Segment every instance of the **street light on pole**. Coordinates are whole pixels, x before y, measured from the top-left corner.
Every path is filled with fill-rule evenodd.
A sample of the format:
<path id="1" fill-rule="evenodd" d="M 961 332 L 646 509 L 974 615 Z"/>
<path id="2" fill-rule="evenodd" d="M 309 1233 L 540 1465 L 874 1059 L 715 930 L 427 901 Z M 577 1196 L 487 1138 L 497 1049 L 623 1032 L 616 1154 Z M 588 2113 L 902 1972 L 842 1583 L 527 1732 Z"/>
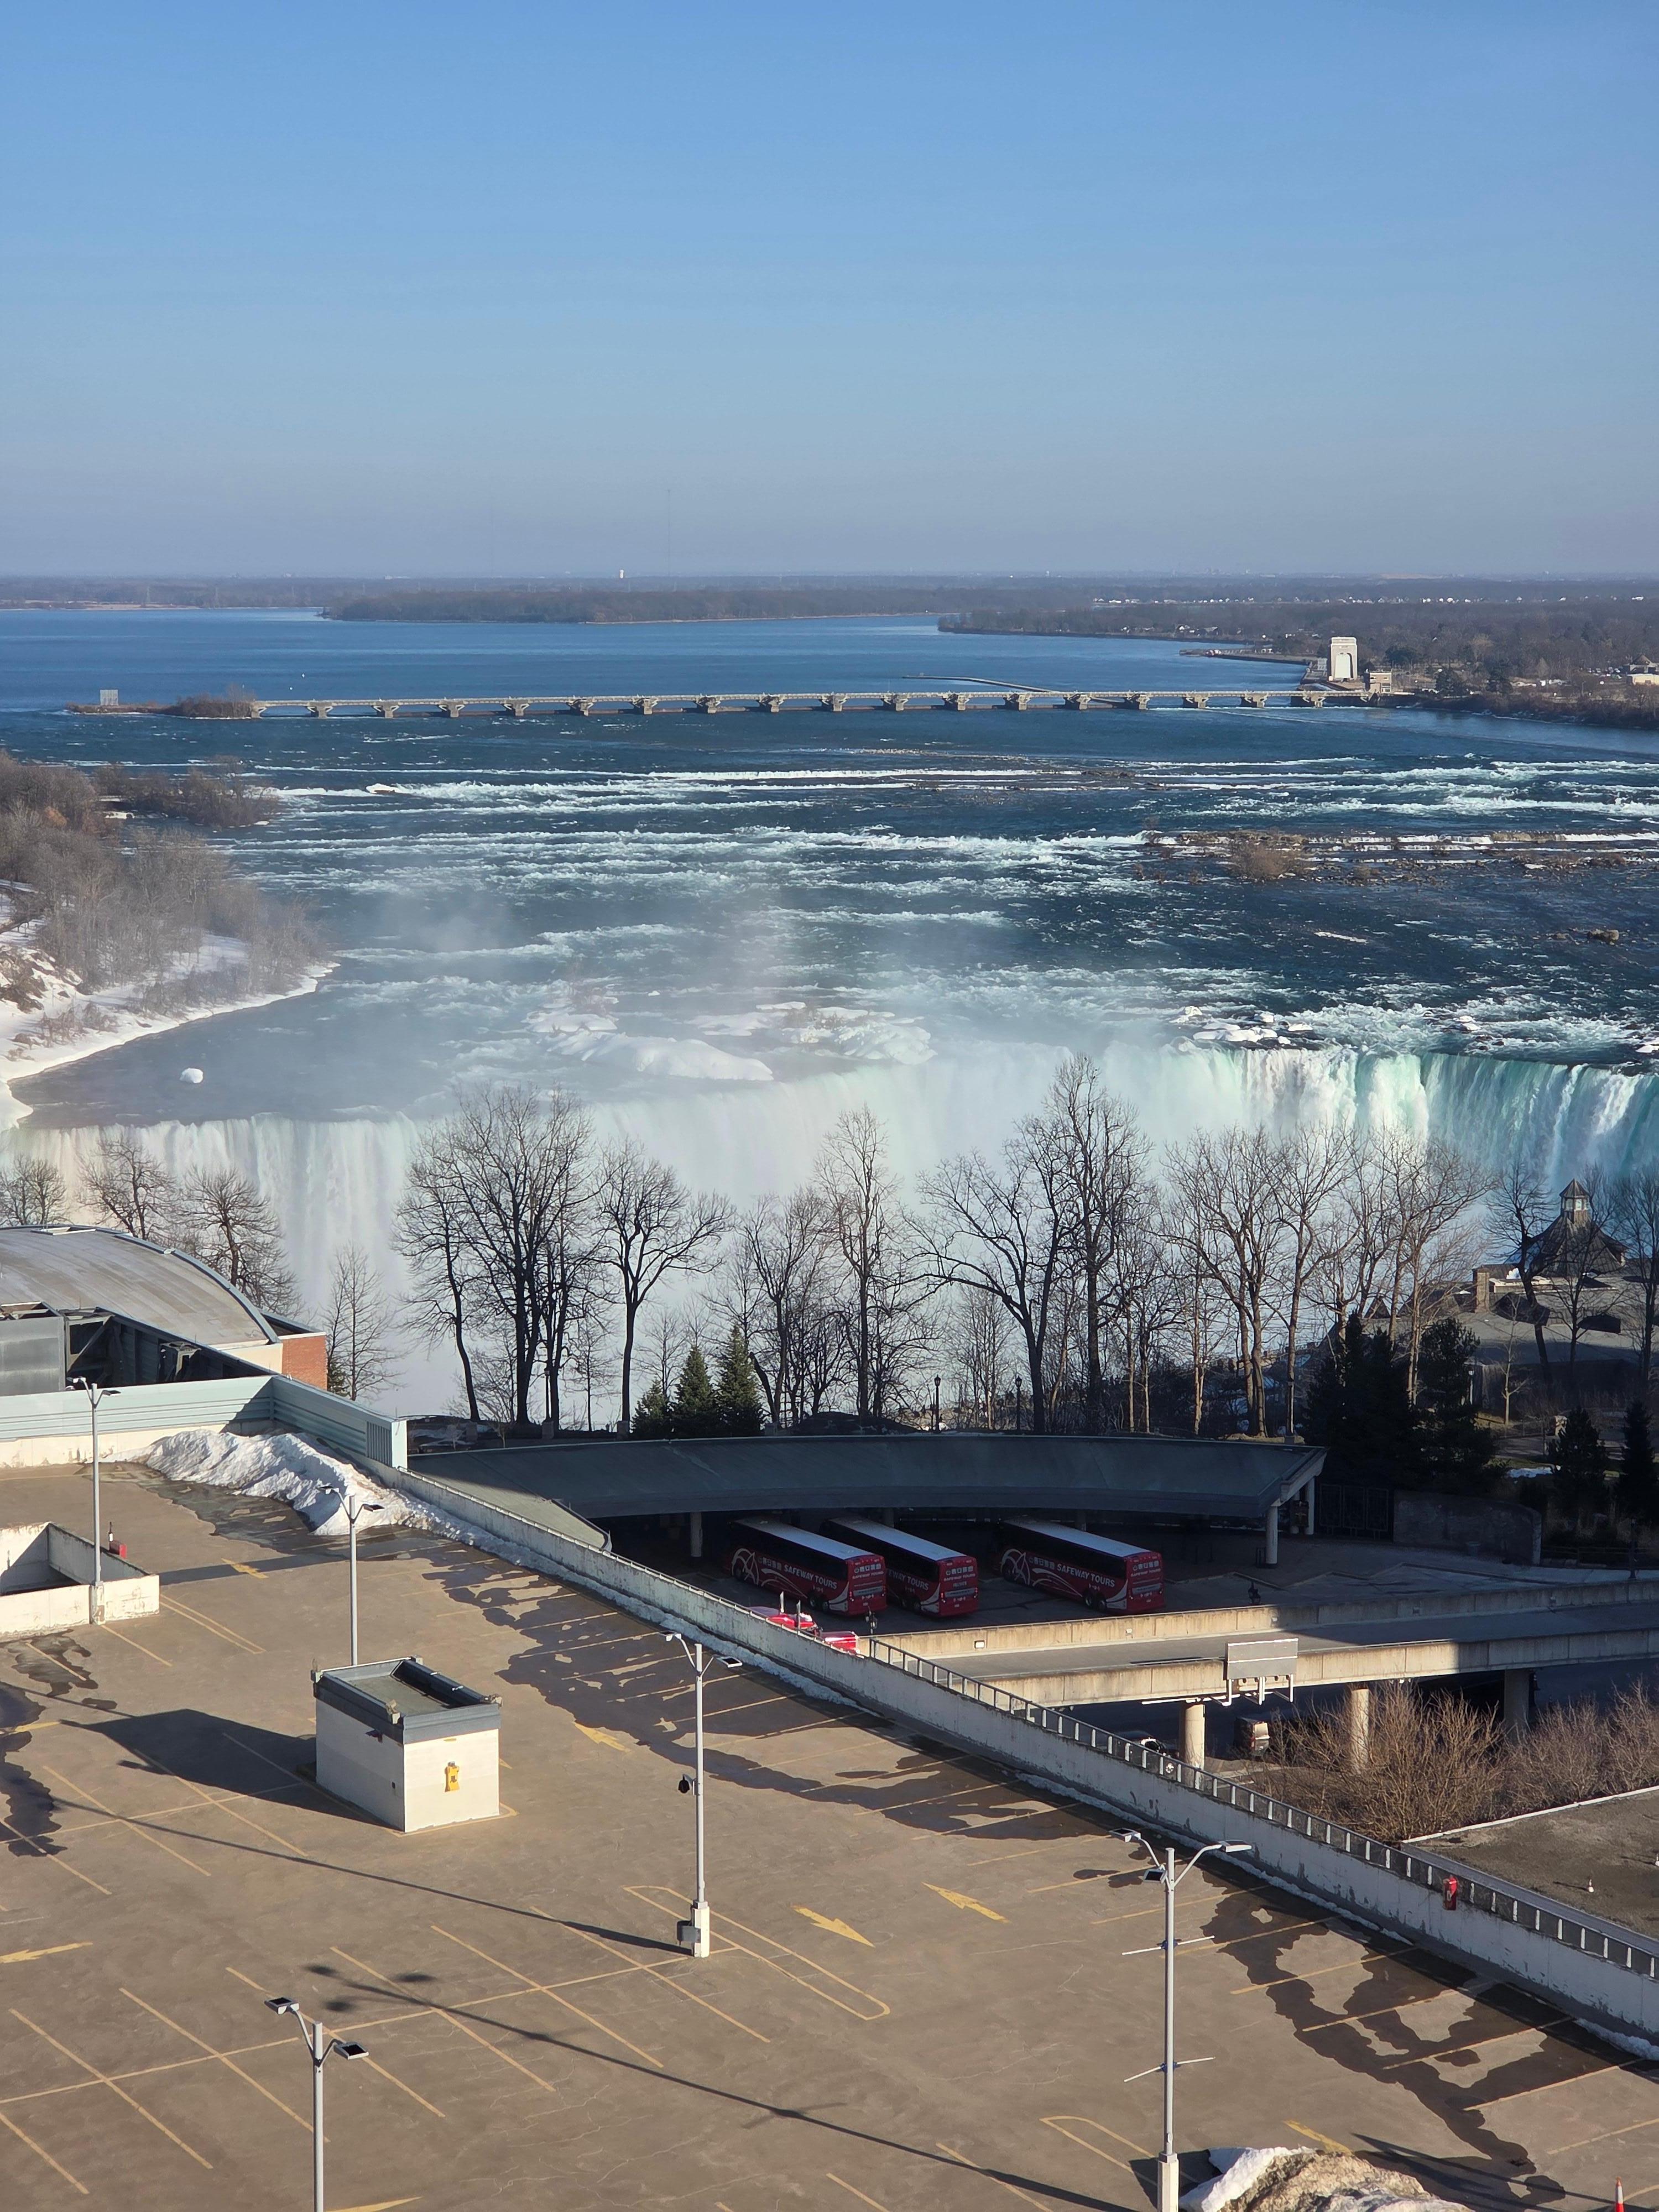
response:
<path id="1" fill-rule="evenodd" d="M 286 1996 L 264 1999 L 267 2007 L 276 2014 L 294 2016 L 305 2042 L 313 2070 L 313 2212 L 325 2212 L 324 2106 L 323 2071 L 328 2058 L 337 2056 L 349 2061 L 367 2057 L 367 2050 L 358 2042 L 331 2038 L 320 2020 L 307 2023 L 295 2000 Z"/>
<path id="2" fill-rule="evenodd" d="M 1125 1953 L 1125 1957 L 1161 1952 L 1164 1959 L 1164 2056 L 1161 2064 L 1127 2078 L 1126 2084 L 1157 2074 L 1163 2075 L 1164 2107 L 1163 2146 L 1158 2163 L 1158 2212 L 1177 2212 L 1180 2192 L 1179 2165 L 1175 2146 L 1175 2077 L 1179 2066 L 1211 2063 L 1206 2059 L 1176 2060 L 1175 2051 L 1175 1961 L 1177 1948 L 1209 1942 L 1207 1937 L 1189 1938 L 1177 1944 L 1175 1918 L 1176 1890 L 1180 1881 L 1209 1854 L 1238 1855 L 1251 1852 L 1253 1845 L 1244 1842 L 1214 1843 L 1203 1846 L 1177 1871 L 1176 1850 L 1171 1846 L 1160 1855 L 1138 1831 L 1124 1833 L 1122 1841 L 1140 1846 L 1152 1861 L 1143 1879 L 1162 1882 L 1164 1894 L 1164 1934 L 1162 1944 Z"/>
<path id="3" fill-rule="evenodd" d="M 356 1498 L 348 1494 L 343 1505 L 349 1525 L 349 1633 L 350 1664 L 356 1668 L 359 1660 L 357 1565 L 357 1527 L 359 1520 L 368 1514 L 383 1512 L 386 1509 L 381 1504 Z"/>
<path id="4" fill-rule="evenodd" d="M 100 1441 L 98 1425 L 98 1408 L 105 1398 L 113 1394 L 109 1388 L 84 1376 L 73 1378 L 71 1387 L 84 1391 L 88 1403 L 91 1431 L 92 1511 L 94 1557 L 90 1618 L 92 1625 L 100 1625 L 103 1616 L 102 1565 L 104 1540 L 101 1519 Z"/>
<path id="5" fill-rule="evenodd" d="M 690 1918 L 677 1923 L 677 1940 L 696 1958 L 708 1958 L 711 1949 L 711 1926 L 705 1879 L 704 1765 L 704 1682 L 716 1663 L 735 1671 L 741 1667 L 739 1660 L 718 1659 L 708 1653 L 702 1643 L 672 1632 L 665 1640 L 678 1644 L 692 1668 L 695 1681 L 695 1778 L 682 1776 L 678 1786 L 681 1794 L 695 1795 L 695 1889 Z"/>

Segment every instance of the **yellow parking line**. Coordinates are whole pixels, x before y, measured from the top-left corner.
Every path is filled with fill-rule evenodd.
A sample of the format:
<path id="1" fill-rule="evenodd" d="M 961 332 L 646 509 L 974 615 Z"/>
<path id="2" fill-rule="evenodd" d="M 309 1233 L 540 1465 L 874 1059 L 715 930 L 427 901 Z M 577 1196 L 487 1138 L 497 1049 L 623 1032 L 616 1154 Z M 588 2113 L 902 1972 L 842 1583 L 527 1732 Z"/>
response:
<path id="1" fill-rule="evenodd" d="M 924 1886 L 957 1909 L 970 1911 L 994 1922 L 1006 1923 L 1006 1917 L 983 1903 L 966 1894 L 929 1883 Z"/>
<path id="2" fill-rule="evenodd" d="M 936 2148 L 963 2166 L 996 2182 L 999 2185 L 1036 2209 L 1036 2212 L 1048 2212 L 1038 2199 L 969 2159 L 965 2154 L 942 2142 L 937 2142 Z"/>
<path id="3" fill-rule="evenodd" d="M 872 2212 L 887 2212 L 887 2209 L 853 2185 L 831 2171 L 826 2169 L 826 2178 L 864 2204 L 872 2208 Z"/>
<path id="4" fill-rule="evenodd" d="M 1593 2143 L 1611 2140 L 1659 2124 L 1659 2118 L 1650 2118 L 1620 2129 L 1607 2130 L 1559 2146 L 1543 2154 L 1547 2157 L 1553 2158 Z"/>
<path id="5" fill-rule="evenodd" d="M 84 2197 L 89 2194 L 88 2189 L 16 2124 L 3 2113 L 0 2112 L 0 2124 L 7 2128 L 49 2166 L 63 2179 Z"/>
<path id="6" fill-rule="evenodd" d="M 106 1623 L 100 1625 L 105 1633 L 113 1637 L 147 1658 L 167 1668 L 171 1668 L 173 1662 L 153 1652 L 132 1638 Z"/>
<path id="7" fill-rule="evenodd" d="M 295 2121 L 307 2133 L 311 2132 L 310 2122 L 235 2063 L 232 2057 L 216 2049 L 127 1989 L 121 1987 L 121 1994 L 179 2034 L 210 2058 L 216 2059 Z"/>
<path id="8" fill-rule="evenodd" d="M 1285 2123 L 1291 2130 L 1319 2145 L 1328 2151 L 1343 2155 L 1353 2155 L 1350 2147 L 1293 2120 Z"/>
<path id="9" fill-rule="evenodd" d="M 108 1898 L 112 1892 L 71 1864 L 66 1852 L 49 1851 L 5 1820 L 0 1818 L 0 1831 L 49 1862 L 62 1867 L 64 1870 Z"/>
<path id="10" fill-rule="evenodd" d="M 495 1967 L 500 1972 L 520 1974 L 520 1978 L 526 1984 L 526 1993 L 546 1994 L 598 2032 L 611 2039 L 650 2065 L 661 2070 L 661 2061 L 570 2001 L 547 1984 L 536 1982 L 472 1944 L 432 1923 L 434 1931 Z"/>
<path id="11" fill-rule="evenodd" d="M 1082 2116 L 1045 2116 L 1042 2124 L 1051 2127 L 1077 2145 L 1086 2149 L 1136 2179 L 1133 2168 L 1124 2161 L 1073 2132 L 1066 2122 L 1073 2121 L 1078 2126 L 1095 2128 L 1144 2159 L 1152 2155 L 1098 2122 Z"/>
<path id="12" fill-rule="evenodd" d="M 234 1571 L 258 1578 L 263 1578 L 264 1570 L 245 1563 L 233 1560 L 229 1563 Z"/>
<path id="13" fill-rule="evenodd" d="M 162 1596 L 161 1602 L 163 1607 L 178 1613 L 184 1618 L 250 1655 L 263 1656 L 264 1648 L 173 1597 Z"/>
<path id="14" fill-rule="evenodd" d="M 89 1939 L 32 1950 L 22 1950 L 6 1954 L 0 1954 L 0 1966 L 28 1962 L 91 1947 Z"/>
<path id="15" fill-rule="evenodd" d="M 203 2156 L 128 2092 L 116 2080 L 97 2069 L 14 2007 L 12 2015 L 89 2076 L 87 2086 L 104 2086 L 205 2170 L 211 2170 L 211 2162 Z"/>
<path id="16" fill-rule="evenodd" d="M 76 1784 L 48 1765 L 42 1770 L 70 1791 L 78 1790 L 114 1824 L 125 1826 L 145 1837 L 166 1853 L 205 1877 L 211 1878 L 210 1872 L 163 1840 L 145 1825 L 142 1816 L 122 1815 L 106 1805 L 83 1783 Z"/>

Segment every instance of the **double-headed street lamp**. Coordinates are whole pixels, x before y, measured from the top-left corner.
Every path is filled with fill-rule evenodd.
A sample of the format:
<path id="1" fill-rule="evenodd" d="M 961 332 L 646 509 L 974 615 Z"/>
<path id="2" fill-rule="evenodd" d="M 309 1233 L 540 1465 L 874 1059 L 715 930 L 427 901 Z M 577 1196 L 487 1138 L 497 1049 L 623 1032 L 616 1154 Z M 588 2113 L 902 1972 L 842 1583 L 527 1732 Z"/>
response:
<path id="1" fill-rule="evenodd" d="M 84 1376 L 72 1378 L 70 1387 L 84 1391 L 88 1403 L 91 1433 L 93 1576 L 89 1620 L 94 1626 L 100 1624 L 103 1618 L 103 1575 L 104 1537 L 101 1519 L 100 1444 L 98 1425 L 98 1407 L 112 1393 L 110 1388 Z"/>
<path id="2" fill-rule="evenodd" d="M 665 1639 L 680 1646 L 692 1668 L 695 1680 L 695 1778 L 682 1776 L 678 1786 L 681 1793 L 695 1795 L 695 1889 L 690 1918 L 677 1923 L 677 1936 L 680 1945 L 696 1958 L 708 1958 L 711 1949 L 711 1927 L 705 1882 L 704 1765 L 704 1682 L 716 1663 L 736 1671 L 742 1662 L 709 1655 L 702 1643 L 672 1632 Z"/>
<path id="3" fill-rule="evenodd" d="M 1162 1882 L 1164 1899 L 1164 1934 L 1162 1944 L 1126 1953 L 1125 1956 L 1147 1955 L 1152 1952 L 1162 1952 L 1164 1962 L 1164 2056 L 1161 2064 L 1126 2078 L 1132 2082 L 1160 2073 L 1164 2087 L 1163 2149 L 1158 2162 L 1158 2212 L 1177 2212 L 1180 2192 L 1179 2164 L 1176 2150 L 1174 2106 L 1176 2074 L 1180 2066 L 1209 2063 L 1204 2059 L 1177 2060 L 1175 2054 L 1175 1968 L 1176 1948 L 1209 1942 L 1207 1937 L 1190 1938 L 1177 1945 L 1175 1917 L 1176 1891 L 1179 1883 L 1206 1856 L 1215 1852 L 1233 1856 L 1250 1852 L 1254 1846 L 1244 1842 L 1213 1843 L 1201 1847 L 1179 1871 L 1173 1846 L 1159 1854 L 1138 1831 L 1125 1832 L 1122 1841 L 1140 1846 L 1152 1861 L 1143 1879 Z"/>
<path id="4" fill-rule="evenodd" d="M 358 1498 L 349 1492 L 343 1502 L 349 1528 L 349 1637 L 350 1664 L 355 1668 L 359 1662 L 357 1559 L 357 1528 L 359 1521 L 366 1515 L 383 1512 L 386 1509 L 380 1503 Z"/>
<path id="5" fill-rule="evenodd" d="M 367 2057 L 368 2052 L 360 2043 L 331 2038 L 321 2021 L 307 2022 L 296 2002 L 289 1996 L 264 1999 L 267 2008 L 278 2014 L 290 2014 L 295 2019 L 306 2045 L 313 2069 L 313 2212 L 325 2212 L 324 2109 L 323 2072 L 328 2058 L 337 2056 L 348 2061 Z"/>

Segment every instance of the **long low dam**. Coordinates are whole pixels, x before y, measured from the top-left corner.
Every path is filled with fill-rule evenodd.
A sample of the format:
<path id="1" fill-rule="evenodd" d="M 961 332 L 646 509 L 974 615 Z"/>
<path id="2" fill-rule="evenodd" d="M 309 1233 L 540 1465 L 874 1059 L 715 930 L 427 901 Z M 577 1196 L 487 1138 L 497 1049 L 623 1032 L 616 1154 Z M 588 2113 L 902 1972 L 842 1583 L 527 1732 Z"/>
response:
<path id="1" fill-rule="evenodd" d="M 1275 702 L 1313 708 L 1327 703 L 1365 704 L 1365 694 L 1305 685 L 1274 690 L 1198 689 L 1069 691 L 1036 687 L 935 690 L 514 696 L 501 694 L 235 700 L 225 719 L 277 717 L 327 719 L 337 714 L 373 714 L 386 719 L 423 717 L 525 720 L 533 717 L 645 715 L 665 714 L 942 711 L 960 713 L 1066 709 L 1074 711 L 1144 710 L 1170 705 L 1197 709 L 1224 705 L 1260 709 Z M 145 710 L 122 703 L 110 692 L 95 705 L 75 702 L 73 712 L 125 714 Z"/>

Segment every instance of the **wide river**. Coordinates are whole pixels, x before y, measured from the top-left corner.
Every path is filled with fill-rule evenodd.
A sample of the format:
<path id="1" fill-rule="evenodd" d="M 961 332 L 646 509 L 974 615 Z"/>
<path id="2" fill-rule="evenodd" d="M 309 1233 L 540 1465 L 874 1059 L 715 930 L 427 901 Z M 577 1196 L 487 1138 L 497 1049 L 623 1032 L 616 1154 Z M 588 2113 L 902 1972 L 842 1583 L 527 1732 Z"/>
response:
<path id="1" fill-rule="evenodd" d="M 266 696 L 850 689 L 992 682 L 1079 688 L 1288 686 L 1297 672 L 1182 659 L 1175 643 L 949 635 L 917 619 L 612 627 L 353 625 L 290 614 L 0 612 L 0 744 L 60 761 L 177 767 L 233 751 L 284 798 L 275 824 L 229 841 L 245 868 L 310 906 L 339 955 L 315 994 L 143 1040 L 15 1085 L 32 1141 L 61 1152 L 96 1125 L 143 1125 L 175 1159 L 232 1157 L 254 1170 L 281 1205 L 308 1292 L 344 1235 L 380 1248 L 410 1142 L 464 1084 L 511 1079 L 564 1086 L 633 1127 L 692 1177 L 740 1197 L 799 1178 L 836 1111 L 867 1101 L 887 1118 L 902 1167 L 1000 1139 L 1070 1048 L 1096 1054 L 1161 1140 L 1241 1117 L 1362 1119 L 1438 1131 L 1496 1161 L 1522 1144 L 1552 1177 L 1659 1153 L 1654 878 L 1649 866 L 1526 866 L 1492 843 L 1523 830 L 1588 859 L 1659 854 L 1659 741 L 1620 732 L 1398 710 L 1259 708 L 635 717 L 532 722 L 276 719 L 234 725 L 69 717 L 62 703 L 113 684 L 129 699 L 242 685 Z M 1157 833 L 1270 831 L 1384 841 L 1372 881 L 1252 883 L 1148 847 Z"/>

